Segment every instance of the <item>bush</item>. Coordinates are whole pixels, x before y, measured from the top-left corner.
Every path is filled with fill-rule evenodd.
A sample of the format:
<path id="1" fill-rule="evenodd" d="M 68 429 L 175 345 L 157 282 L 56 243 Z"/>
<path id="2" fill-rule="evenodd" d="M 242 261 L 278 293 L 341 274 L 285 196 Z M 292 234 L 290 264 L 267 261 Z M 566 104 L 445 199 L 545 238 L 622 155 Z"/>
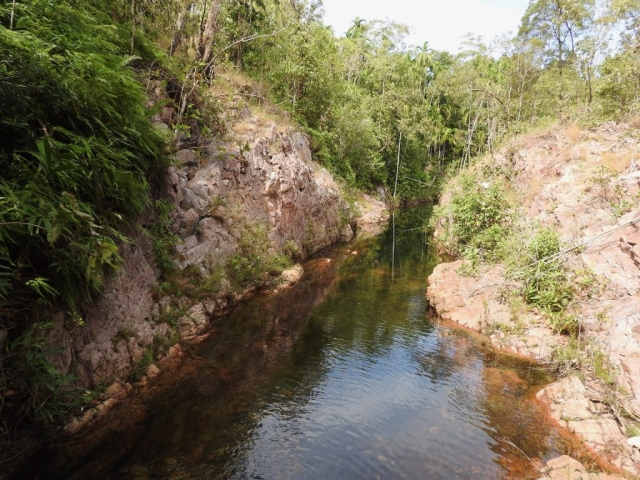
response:
<path id="1" fill-rule="evenodd" d="M 503 225 L 495 224 L 482 231 L 473 238 L 470 243 L 471 247 L 476 249 L 483 258 L 491 262 L 495 262 L 501 259 L 503 255 L 503 242 L 510 232 Z"/>
<path id="2" fill-rule="evenodd" d="M 527 264 L 523 276 L 525 282 L 524 291 L 525 298 L 528 303 L 537 306 L 550 313 L 559 313 L 564 311 L 573 297 L 573 289 L 569 283 L 562 259 L 558 255 L 561 249 L 558 233 L 549 228 L 539 230 L 527 247 Z M 564 331 L 574 329 L 562 326 L 557 330 Z M 566 324 L 563 319 L 559 325 Z"/>
<path id="3" fill-rule="evenodd" d="M 58 372 L 51 360 L 51 356 L 59 353 L 59 349 L 51 349 L 48 335 L 53 326 L 51 323 L 37 322 L 28 327 L 21 335 L 10 342 L 7 348 L 10 363 L 6 365 L 0 383 L 0 395 L 5 396 L 6 391 L 10 388 L 17 392 L 12 407 L 0 404 L 1 418 L 6 425 L 18 421 L 25 416 L 50 423 L 66 419 L 70 412 L 88 402 L 90 393 L 83 389 L 73 385 L 74 376 Z"/>
<path id="4" fill-rule="evenodd" d="M 11 316 L 39 302 L 61 301 L 72 311 L 78 298 L 89 297 L 100 289 L 106 276 L 116 268 L 119 260 L 116 244 L 125 238 L 118 232 L 149 205 L 150 186 L 167 163 L 164 140 L 150 122 L 145 105 L 145 93 L 131 65 L 153 59 L 129 56 L 130 30 L 113 23 L 109 6 L 91 2 L 33 0 L 15 4 L 14 30 L 9 30 L 9 10 L 0 5 L 0 49 L 3 53 L 0 65 L 0 202 L 0 270 L 3 274 L 0 292 L 3 312 Z M 140 55 L 149 56 L 151 52 L 139 33 L 136 45 L 146 45 Z M 49 289 L 34 289 L 29 283 L 35 281 Z"/>
<path id="5" fill-rule="evenodd" d="M 467 250 L 474 251 L 483 258 L 494 260 L 499 249 L 500 242 L 507 232 L 506 224 L 511 217 L 511 205 L 505 193 L 496 182 L 490 183 L 474 178 L 472 174 L 466 172 L 459 179 L 449 204 L 435 208 L 431 225 L 444 227 L 444 240 L 451 252 L 460 254 Z"/>
<path id="6" fill-rule="evenodd" d="M 292 264 L 290 258 L 284 254 L 270 252 L 270 243 L 268 239 L 266 229 L 260 225 L 254 225 L 247 228 L 243 233 L 238 244 L 238 252 L 226 262 L 226 274 L 233 286 L 237 289 L 242 289 L 252 286 L 258 286 L 263 282 L 265 274 L 278 275 Z"/>

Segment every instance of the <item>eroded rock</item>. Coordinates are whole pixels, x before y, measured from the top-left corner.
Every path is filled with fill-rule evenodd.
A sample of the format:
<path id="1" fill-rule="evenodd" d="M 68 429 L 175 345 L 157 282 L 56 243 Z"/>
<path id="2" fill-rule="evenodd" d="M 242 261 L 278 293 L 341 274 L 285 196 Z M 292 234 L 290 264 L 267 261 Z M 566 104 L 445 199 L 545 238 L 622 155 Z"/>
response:
<path id="1" fill-rule="evenodd" d="M 639 145 L 636 132 L 627 125 L 609 123 L 588 132 L 565 131 L 561 128 L 524 136 L 506 146 L 490 160 L 492 166 L 509 170 L 510 189 L 519 194 L 519 214 L 529 222 L 553 226 L 567 245 L 581 246 L 573 263 L 576 270 L 583 269 L 595 279 L 589 292 L 578 292 L 579 302 L 576 313 L 582 327 L 581 340 L 604 352 L 619 375 L 620 391 L 618 401 L 628 410 L 640 416 L 640 266 L 640 213 L 638 198 L 640 173 L 632 161 Z M 489 333 L 494 346 L 516 353 L 523 354 L 545 361 L 556 347 L 567 341 L 549 327 L 542 316 L 529 311 L 515 322 L 504 302 L 505 292 L 511 290 L 499 267 L 493 267 L 474 278 L 459 274 L 460 261 L 438 266 L 429 279 L 428 298 L 437 314 L 467 327 Z M 626 438 L 608 408 L 592 398 L 592 392 L 575 377 L 543 390 L 557 419 L 584 438 L 588 445 L 623 469 L 637 475 L 640 469 L 640 456 L 627 445 Z M 452 194 L 445 192 L 440 204 L 450 203 Z M 599 181 L 594 180 L 596 172 L 606 172 Z"/>
<path id="2" fill-rule="evenodd" d="M 599 473 L 589 473 L 582 463 L 566 455 L 564 455 L 548 461 L 546 467 L 542 470 L 545 475 L 538 480 L 625 480 L 622 476 Z"/>
<path id="3" fill-rule="evenodd" d="M 389 211 L 385 203 L 375 198 L 368 195 L 363 195 L 362 199 L 356 202 L 356 207 L 359 211 L 360 215 L 357 219 L 356 235 L 359 237 L 370 237 L 382 233 L 388 224 L 390 215 Z"/>

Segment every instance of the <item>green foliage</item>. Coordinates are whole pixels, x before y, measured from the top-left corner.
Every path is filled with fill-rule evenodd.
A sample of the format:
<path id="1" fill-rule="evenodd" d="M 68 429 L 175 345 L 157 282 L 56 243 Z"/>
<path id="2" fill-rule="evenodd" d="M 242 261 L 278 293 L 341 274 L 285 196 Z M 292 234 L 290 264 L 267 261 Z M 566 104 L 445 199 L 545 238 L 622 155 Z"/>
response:
<path id="1" fill-rule="evenodd" d="M 449 204 L 435 208 L 432 220 L 432 226 L 443 225 L 445 232 L 445 238 L 448 248 L 457 253 L 468 252 L 474 252 L 477 256 L 489 259 L 496 259 L 498 254 L 498 248 L 505 235 L 506 224 L 510 218 L 511 212 L 510 203 L 504 191 L 497 181 L 490 182 L 475 178 L 472 174 L 466 173 L 458 178 L 451 197 Z"/>
<path id="2" fill-rule="evenodd" d="M 264 282 L 265 274 L 277 275 L 292 265 L 290 258 L 283 254 L 271 252 L 270 242 L 267 237 L 266 229 L 260 225 L 253 225 L 246 228 L 239 241 L 237 253 L 228 260 L 226 267 L 226 275 L 234 288 L 241 290 L 253 286 L 257 286 Z"/>
<path id="3" fill-rule="evenodd" d="M 522 20 L 519 35 L 526 38 L 539 43 L 545 55 L 546 62 L 556 64 L 561 70 L 570 55 L 575 53 L 575 42 L 581 34 L 589 25 L 593 17 L 594 0 L 536 0 L 531 2 Z"/>
<path id="4" fill-rule="evenodd" d="M 572 337 L 576 337 L 580 330 L 580 326 L 578 318 L 574 315 L 562 311 L 549 314 L 549 321 L 551 326 L 555 332 Z"/>
<path id="5" fill-rule="evenodd" d="M 155 219 L 154 224 L 145 231 L 153 243 L 153 249 L 157 266 L 164 273 L 173 271 L 176 267 L 173 257 L 173 251 L 178 239 L 171 229 L 171 222 L 169 214 L 173 208 L 173 204 L 169 201 L 165 200 L 156 200 L 154 203 Z"/>
<path id="6" fill-rule="evenodd" d="M 574 291 L 568 280 L 562 259 L 559 254 L 561 249 L 558 233 L 548 228 L 539 230 L 528 246 L 526 260 L 528 264 L 523 270 L 524 288 L 524 295 L 527 302 L 555 315 L 563 313 L 573 297 Z M 567 316 L 556 316 L 552 323 L 557 330 L 563 333 L 576 333 L 575 320 Z"/>
<path id="7" fill-rule="evenodd" d="M 505 239 L 510 233 L 506 226 L 499 224 L 493 224 L 476 235 L 471 239 L 470 247 L 476 249 L 482 256 L 485 261 L 496 262 L 503 258 L 503 243 Z"/>
<path id="8" fill-rule="evenodd" d="M 617 384 L 617 377 L 619 372 L 617 371 L 615 366 L 611 363 L 609 357 L 602 349 L 595 345 L 591 345 L 588 353 L 589 357 L 590 371 L 594 376 L 602 382 L 604 386 L 611 388 Z"/>
<path id="9" fill-rule="evenodd" d="M 615 366 L 611 364 L 607 354 L 602 350 L 601 346 L 595 343 L 587 341 L 580 341 L 576 338 L 570 338 L 565 344 L 557 347 L 552 354 L 551 365 L 562 375 L 566 375 L 573 371 L 578 371 L 597 380 L 606 391 L 605 402 L 608 402 L 618 394 L 612 390 L 617 388 L 617 378 L 618 372 Z"/>
<path id="10" fill-rule="evenodd" d="M 48 335 L 53 323 L 36 322 L 31 325 L 19 336 L 9 343 L 3 367 L 2 385 L 0 383 L 0 393 L 4 398 L 5 390 L 9 388 L 17 392 L 15 402 L 18 406 L 10 412 L 12 423 L 25 416 L 48 423 L 52 423 L 65 419 L 71 411 L 88 402 L 89 392 L 73 385 L 74 377 L 57 371 L 51 359 L 61 349 L 51 349 Z M 4 413 L 0 402 L 0 413 Z"/>
<path id="11" fill-rule="evenodd" d="M 220 292 L 222 288 L 223 273 L 222 269 L 217 269 L 210 273 L 206 274 L 202 272 L 199 266 L 192 265 L 182 270 L 175 270 L 165 273 L 157 288 L 159 294 L 180 297 L 184 296 L 194 300 L 201 300 L 215 298 Z"/>
<path id="12" fill-rule="evenodd" d="M 579 370 L 585 363 L 585 357 L 582 352 L 582 348 L 584 348 L 584 344 L 581 345 L 576 338 L 570 338 L 565 344 L 557 347 L 552 353 L 551 364 L 560 375 L 566 375 L 572 371 Z"/>
<path id="13" fill-rule="evenodd" d="M 129 339 L 137 336 L 138 332 L 134 326 L 130 324 L 127 324 L 120 327 L 117 332 L 112 339 L 112 343 L 115 349 L 120 341 L 128 342 Z"/>
<path id="14" fill-rule="evenodd" d="M 147 367 L 153 363 L 154 357 L 154 348 L 153 344 L 147 347 L 141 358 L 131 364 L 131 367 L 129 375 L 129 379 L 132 381 L 140 381 L 142 377 L 146 375 Z"/>
<path id="15" fill-rule="evenodd" d="M 288 240 L 285 244 L 283 248 L 283 253 L 289 257 L 292 261 L 297 261 L 300 257 L 300 252 L 298 246 L 292 240 Z"/>
<path id="16" fill-rule="evenodd" d="M 460 275 L 467 276 L 476 277 L 479 272 L 479 270 L 481 263 L 481 253 L 477 248 L 473 247 L 468 247 L 463 250 L 462 255 L 464 260 L 462 265 L 457 271 Z"/>
<path id="17" fill-rule="evenodd" d="M 176 333 L 170 333 L 163 335 L 158 334 L 154 336 L 153 347 L 153 357 L 157 357 L 159 355 L 166 355 L 170 348 L 178 343 L 179 343 L 180 337 L 179 333 L 175 332 Z"/>
<path id="18" fill-rule="evenodd" d="M 175 330 L 178 326 L 178 320 L 182 317 L 187 313 L 187 309 L 183 308 L 171 307 L 160 314 L 157 323 L 165 323 Z"/>
<path id="19" fill-rule="evenodd" d="M 132 66 L 148 59 L 149 49 L 141 48 L 139 57 L 129 58 L 129 33 L 113 22 L 110 9 L 106 5 L 68 1 L 53 2 L 39 1 L 15 4 L 13 29 L 9 29 L 10 17 L 8 10 L 0 9 L 0 48 L 3 52 L 0 71 L 0 168 L 3 172 L 0 181 L 0 260 L 5 312 L 14 313 L 29 306 L 34 299 L 49 302 L 60 300 L 73 310 L 78 298 L 89 297 L 100 290 L 105 278 L 118 267 L 119 257 L 116 243 L 125 239 L 120 230 L 124 223 L 133 219 L 149 205 L 149 186 L 167 163 L 163 155 L 164 141 L 149 121 L 145 105 L 145 93 Z M 146 46 L 141 34 L 137 46 Z"/>

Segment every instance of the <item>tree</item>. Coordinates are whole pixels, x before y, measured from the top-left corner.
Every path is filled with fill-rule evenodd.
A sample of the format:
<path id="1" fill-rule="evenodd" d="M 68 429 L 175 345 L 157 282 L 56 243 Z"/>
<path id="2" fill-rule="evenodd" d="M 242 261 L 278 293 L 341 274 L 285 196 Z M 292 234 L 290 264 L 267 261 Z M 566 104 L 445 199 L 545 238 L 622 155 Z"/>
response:
<path id="1" fill-rule="evenodd" d="M 592 21 L 593 0 L 532 0 L 525 13 L 519 31 L 519 36 L 541 45 L 545 52 L 548 65 L 552 58 L 556 62 L 561 73 L 570 53 L 575 57 L 576 42 Z"/>
<path id="2" fill-rule="evenodd" d="M 212 3 L 208 7 L 206 21 L 202 30 L 198 46 L 198 60 L 204 64 L 208 65 L 211 60 L 217 27 L 219 13 L 224 0 L 212 0 Z"/>

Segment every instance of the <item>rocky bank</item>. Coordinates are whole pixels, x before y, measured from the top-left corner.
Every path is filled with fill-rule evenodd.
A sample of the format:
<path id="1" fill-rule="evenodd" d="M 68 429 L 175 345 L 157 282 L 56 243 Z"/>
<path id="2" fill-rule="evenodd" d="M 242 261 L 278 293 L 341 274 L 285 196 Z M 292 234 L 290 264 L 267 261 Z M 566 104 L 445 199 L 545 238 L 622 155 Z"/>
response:
<path id="1" fill-rule="evenodd" d="M 132 236 L 134 242 L 120 246 L 123 264 L 97 301 L 84 306 L 81 324 L 71 328 L 61 313 L 54 318 L 53 341 L 63 349 L 53 358 L 60 371 L 76 371 L 84 385 L 91 387 L 116 381 L 124 382 L 137 364 L 144 374 L 157 374 L 156 366 L 147 367 L 148 362 L 179 354 L 179 349 L 168 347 L 182 339 L 194 338 L 203 332 L 211 318 L 255 291 L 255 286 L 239 292 L 224 275 L 224 266 L 238 252 L 239 244 L 266 244 L 267 254 L 281 254 L 285 252 L 298 261 L 338 241 L 349 241 L 357 234 L 375 233 L 386 226 L 388 212 L 382 201 L 362 194 L 354 204 L 346 202 L 341 188 L 327 170 L 313 161 L 307 138 L 296 130 L 245 108 L 232 120 L 230 138 L 215 141 L 203 147 L 178 151 L 175 155 L 175 164 L 168 170 L 165 197 L 172 202 L 171 229 L 178 239 L 173 255 L 178 271 L 197 275 L 196 283 L 204 283 L 217 274 L 217 290 L 203 298 L 190 298 L 182 292 L 165 293 L 152 242 L 146 232 L 153 222 L 153 217 L 139 219 L 142 229 Z M 300 265 L 284 272 L 265 272 L 255 283 L 268 287 L 288 285 L 303 275 Z M 107 397 L 116 399 L 124 394 L 117 383 Z"/>
<path id="2" fill-rule="evenodd" d="M 640 171 L 636 162 L 640 145 L 640 131 L 632 125 L 610 123 L 588 131 L 581 130 L 574 126 L 533 133 L 513 141 L 491 157 L 480 161 L 477 168 L 489 167 L 507 173 L 507 186 L 519 199 L 519 216 L 532 224 L 551 225 L 558 231 L 565 245 L 574 248 L 566 253 L 566 260 L 574 271 L 582 273 L 592 285 L 579 293 L 577 314 L 581 325 L 580 341 L 588 342 L 606 355 L 617 379 L 614 396 L 587 371 L 563 379 L 540 392 L 538 397 L 549 403 L 553 417 L 562 425 L 581 436 L 587 446 L 613 464 L 632 475 L 640 475 L 640 452 L 629 444 L 628 419 L 625 414 L 637 417 L 640 412 L 640 227 L 637 223 L 640 219 Z M 440 264 L 430 277 L 427 296 L 435 312 L 441 317 L 487 334 L 496 347 L 547 362 L 558 348 L 567 343 L 567 338 L 554 332 L 543 314 L 533 309 L 516 310 L 504 299 L 521 287 L 521 282 L 508 278 L 502 265 L 484 267 L 476 277 L 462 275 L 462 261 Z M 445 192 L 441 203 L 446 204 L 451 196 Z"/>

